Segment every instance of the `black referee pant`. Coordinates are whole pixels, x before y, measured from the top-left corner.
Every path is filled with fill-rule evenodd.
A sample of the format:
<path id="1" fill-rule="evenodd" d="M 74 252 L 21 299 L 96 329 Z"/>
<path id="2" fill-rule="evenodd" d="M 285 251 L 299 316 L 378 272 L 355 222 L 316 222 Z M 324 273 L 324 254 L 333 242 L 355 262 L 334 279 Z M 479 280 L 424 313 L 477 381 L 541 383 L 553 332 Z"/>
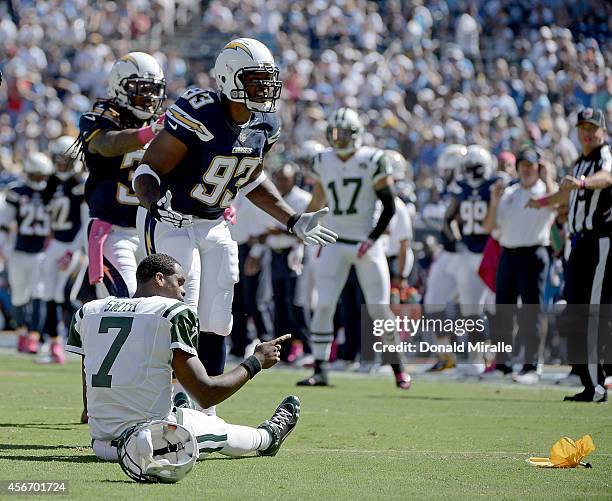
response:
<path id="1" fill-rule="evenodd" d="M 611 236 L 599 237 L 589 232 L 572 236 L 572 247 L 566 269 L 565 294 L 568 305 L 565 316 L 568 339 L 568 354 L 575 373 L 579 375 L 586 390 L 592 390 L 598 384 L 603 386 L 606 375 L 603 366 L 610 363 L 612 356 L 612 348 L 610 344 L 612 337 L 612 240 Z"/>
<path id="2" fill-rule="evenodd" d="M 238 245 L 239 265 L 239 280 L 234 287 L 234 295 L 232 307 L 233 323 L 231 334 L 232 346 L 230 353 L 237 357 L 244 357 L 245 350 L 251 341 L 248 336 L 248 318 L 251 317 L 254 323 L 256 329 L 257 335 L 260 340 L 265 340 L 270 338 L 268 326 L 272 323 L 263 318 L 268 312 L 262 313 L 258 307 L 258 292 L 262 275 L 261 271 L 253 276 L 246 276 L 244 270 L 245 262 L 249 254 L 251 248 L 247 243 Z"/>
<path id="3" fill-rule="evenodd" d="M 272 249 L 271 268 L 271 276 L 274 301 L 274 336 L 278 337 L 288 333 L 292 334 L 292 338 L 302 342 L 305 353 L 311 353 L 303 307 L 295 305 L 295 299 L 298 275 L 295 271 L 289 268 L 288 257 L 292 249 L 287 247 L 286 249 Z M 281 360 L 286 361 L 291 349 L 291 341 L 281 344 Z"/>
<path id="4" fill-rule="evenodd" d="M 538 348 L 541 337 L 541 327 L 538 319 L 547 278 L 550 260 L 548 249 L 543 246 L 531 246 L 527 247 L 509 248 L 504 247 L 501 254 L 496 277 L 496 304 L 499 305 L 492 320 L 491 338 L 493 342 L 504 342 L 514 347 L 513 351 L 517 353 L 520 346 L 524 346 L 525 353 L 524 364 L 535 370 L 538 359 Z M 518 321 L 518 329 L 515 343 L 511 344 L 515 315 Z M 498 363 L 510 364 L 510 360 L 498 359 Z M 523 306 L 519 309 L 517 305 L 520 296 Z"/>

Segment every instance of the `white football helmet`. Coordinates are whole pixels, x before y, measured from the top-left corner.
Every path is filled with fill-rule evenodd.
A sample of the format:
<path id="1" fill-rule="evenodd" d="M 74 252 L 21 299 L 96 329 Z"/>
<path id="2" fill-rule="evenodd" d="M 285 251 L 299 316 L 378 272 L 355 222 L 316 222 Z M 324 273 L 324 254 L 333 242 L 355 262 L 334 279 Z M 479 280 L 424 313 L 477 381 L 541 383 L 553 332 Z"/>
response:
<path id="1" fill-rule="evenodd" d="M 231 101 L 242 103 L 250 110 L 270 113 L 276 111 L 276 102 L 280 95 L 283 83 L 278 79 L 279 70 L 269 49 L 262 43 L 257 40 L 249 38 L 238 38 L 227 44 L 218 55 L 213 70 L 217 85 L 221 93 Z"/>
<path id="2" fill-rule="evenodd" d="M 24 172 L 26 175 L 26 184 L 31 188 L 35 190 L 43 190 L 47 184 L 47 179 L 53 172 L 53 165 L 51 159 L 43 153 L 39 152 L 30 153 L 24 160 L 23 163 Z"/>
<path id="3" fill-rule="evenodd" d="M 494 170 L 493 158 L 488 150 L 479 145 L 469 145 L 466 154 L 463 159 L 462 168 L 462 176 L 469 185 L 475 187 L 480 185 L 483 181 L 491 176 Z"/>
<path id="4" fill-rule="evenodd" d="M 297 153 L 294 158 L 294 161 L 299 165 L 305 169 L 310 169 L 315 158 L 318 153 L 322 152 L 325 148 L 322 144 L 317 141 L 313 140 L 306 140 L 300 147 Z"/>
<path id="5" fill-rule="evenodd" d="M 398 181 L 403 180 L 407 180 L 411 181 L 413 178 L 413 173 L 411 164 L 407 160 L 401 153 L 395 150 L 388 149 L 383 151 L 388 159 L 390 163 L 392 169 L 393 175 L 394 180 Z"/>
<path id="6" fill-rule="evenodd" d="M 128 110 L 138 119 L 143 121 L 151 119 L 157 114 L 166 96 L 165 92 L 166 84 L 162 68 L 156 59 L 150 55 L 142 52 L 130 52 L 117 60 L 112 67 L 109 77 L 107 93 L 108 97 L 116 101 L 118 105 Z"/>
<path id="7" fill-rule="evenodd" d="M 445 148 L 439 156 L 436 163 L 436 168 L 439 176 L 441 176 L 447 183 L 455 176 L 461 172 L 464 157 L 467 153 L 467 147 L 459 144 L 451 144 Z"/>
<path id="8" fill-rule="evenodd" d="M 192 469 L 199 455 L 197 440 L 193 433 L 182 425 L 166 420 L 154 420 L 137 424 L 124 431 L 118 440 L 117 449 L 119 461 L 122 469 L 129 477 L 138 482 L 151 483 L 176 483 L 186 476 Z"/>
<path id="9" fill-rule="evenodd" d="M 300 146 L 298 154 L 296 157 L 296 160 L 309 160 L 315 157 L 319 153 L 325 149 L 324 145 L 315 140 L 307 140 Z"/>
<path id="10" fill-rule="evenodd" d="M 66 135 L 58 138 L 50 143 L 49 150 L 51 154 L 51 158 L 55 168 L 55 174 L 60 180 L 65 181 L 70 178 L 75 174 L 81 171 L 82 167 L 82 163 L 77 158 L 78 155 L 74 148 L 76 138 Z"/>
<path id="11" fill-rule="evenodd" d="M 337 154 L 344 156 L 353 153 L 362 145 L 363 127 L 358 114 L 355 110 L 343 107 L 333 112 L 328 119 L 327 132 L 327 140 Z"/>

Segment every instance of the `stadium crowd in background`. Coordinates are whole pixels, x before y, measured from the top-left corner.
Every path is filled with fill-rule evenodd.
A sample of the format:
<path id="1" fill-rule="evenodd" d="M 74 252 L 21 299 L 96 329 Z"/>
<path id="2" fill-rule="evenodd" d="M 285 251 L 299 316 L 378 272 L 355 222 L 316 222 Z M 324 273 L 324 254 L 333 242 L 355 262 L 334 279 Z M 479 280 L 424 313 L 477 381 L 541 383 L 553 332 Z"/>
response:
<path id="1" fill-rule="evenodd" d="M 213 63 L 181 52 L 181 32 L 186 31 L 203 45 L 218 40 L 213 52 L 237 35 L 258 38 L 270 47 L 280 68 L 284 91 L 278 108 L 283 124 L 282 136 L 266 161 L 269 167 L 280 167 L 286 159 L 300 159 L 302 145 L 309 139 L 325 144 L 326 116 L 341 105 L 357 109 L 365 127 L 364 144 L 401 152 L 411 163 L 418 223 L 420 211 L 429 201 L 435 201 L 444 187 L 436 161 L 448 144 L 480 144 L 504 163 L 527 142 L 532 143 L 557 179 L 567 173 L 580 151 L 575 125 L 578 110 L 587 107 L 602 109 L 608 125 L 612 122 L 612 69 L 605 63 L 612 59 L 612 8 L 606 2 L 546 0 L 478 1 L 434 0 L 328 1 L 232 0 L 201 2 L 190 0 L 149 0 L 106 2 L 41 0 L 0 3 L 0 62 L 6 81 L 0 92 L 0 181 L 20 174 L 27 153 L 48 150 L 49 142 L 65 134 L 76 136 L 79 117 L 90 108 L 97 97 L 106 95 L 106 77 L 116 57 L 133 50 L 146 50 L 163 65 L 169 98 L 173 100 L 188 86 L 215 87 L 209 71 Z"/>
<path id="2" fill-rule="evenodd" d="M 253 0 L 203 3 L 201 25 L 198 1 L 143 1 L 133 2 L 38 1 L 17 3 L 12 17 L 5 11 L 0 22 L 0 60 L 8 82 L 0 92 L 2 165 L 7 168 L 20 161 L 25 151 L 46 147 L 48 140 L 73 131 L 79 117 L 97 96 L 105 96 L 105 77 L 116 56 L 143 47 L 162 62 L 168 83 L 168 94 L 171 99 L 192 83 L 205 88 L 213 84 L 203 63 L 183 59 L 172 47 L 175 17 L 182 23 L 194 18 L 203 42 L 212 34 L 221 32 L 224 40 L 245 32 L 269 44 L 278 61 L 284 83 L 283 105 L 279 107 L 285 131 L 274 154 L 294 153 L 305 139 L 323 139 L 326 112 L 343 104 L 361 110 L 367 133 L 365 142 L 399 150 L 412 161 L 420 186 L 431 183 L 435 161 L 445 143 L 483 144 L 497 154 L 531 138 L 559 168 L 566 168 L 578 154 L 570 125 L 579 106 L 595 106 L 611 116 L 612 70 L 604 64 L 612 55 L 609 24 L 610 7 L 594 0 L 583 2 L 542 1 L 484 2 L 428 1 L 416 2 L 348 0 L 344 2 Z"/>

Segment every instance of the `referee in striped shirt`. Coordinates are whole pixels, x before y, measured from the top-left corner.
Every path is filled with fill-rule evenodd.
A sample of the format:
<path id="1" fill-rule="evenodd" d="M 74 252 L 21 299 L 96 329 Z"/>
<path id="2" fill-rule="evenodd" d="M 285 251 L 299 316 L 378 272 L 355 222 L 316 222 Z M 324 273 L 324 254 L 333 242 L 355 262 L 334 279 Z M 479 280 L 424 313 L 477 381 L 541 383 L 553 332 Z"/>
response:
<path id="1" fill-rule="evenodd" d="M 607 344 L 610 351 L 610 306 L 612 302 L 612 254 L 611 250 L 612 230 L 612 156 L 610 147 L 606 142 L 606 127 L 602 110 L 587 108 L 579 113 L 577 119 L 578 136 L 583 152 L 575 162 L 571 175 L 567 175 L 561 182 L 559 191 L 551 195 L 527 202 L 529 207 L 543 207 L 559 204 L 569 204 L 568 223 L 571 241 L 571 250 L 566 269 L 565 292 L 569 315 L 573 315 L 572 329 L 568 341 L 569 353 L 577 363 L 573 367 L 585 388 L 582 392 L 570 397 L 564 397 L 568 401 L 603 402 L 607 400 L 607 392 L 604 386 L 605 375 L 604 366 L 600 363 L 605 356 L 602 349 Z"/>

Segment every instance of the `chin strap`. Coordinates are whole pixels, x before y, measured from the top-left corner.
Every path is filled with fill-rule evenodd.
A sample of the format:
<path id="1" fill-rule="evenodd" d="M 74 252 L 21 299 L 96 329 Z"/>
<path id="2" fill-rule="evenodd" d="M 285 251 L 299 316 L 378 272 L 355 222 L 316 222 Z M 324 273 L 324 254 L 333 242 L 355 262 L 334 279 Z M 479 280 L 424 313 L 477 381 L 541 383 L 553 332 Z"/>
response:
<path id="1" fill-rule="evenodd" d="M 182 442 L 179 442 L 175 444 L 168 444 L 168 446 L 158 449 L 154 449 L 153 454 L 155 456 L 160 455 L 164 455 L 171 452 L 177 452 L 186 448 Z"/>

